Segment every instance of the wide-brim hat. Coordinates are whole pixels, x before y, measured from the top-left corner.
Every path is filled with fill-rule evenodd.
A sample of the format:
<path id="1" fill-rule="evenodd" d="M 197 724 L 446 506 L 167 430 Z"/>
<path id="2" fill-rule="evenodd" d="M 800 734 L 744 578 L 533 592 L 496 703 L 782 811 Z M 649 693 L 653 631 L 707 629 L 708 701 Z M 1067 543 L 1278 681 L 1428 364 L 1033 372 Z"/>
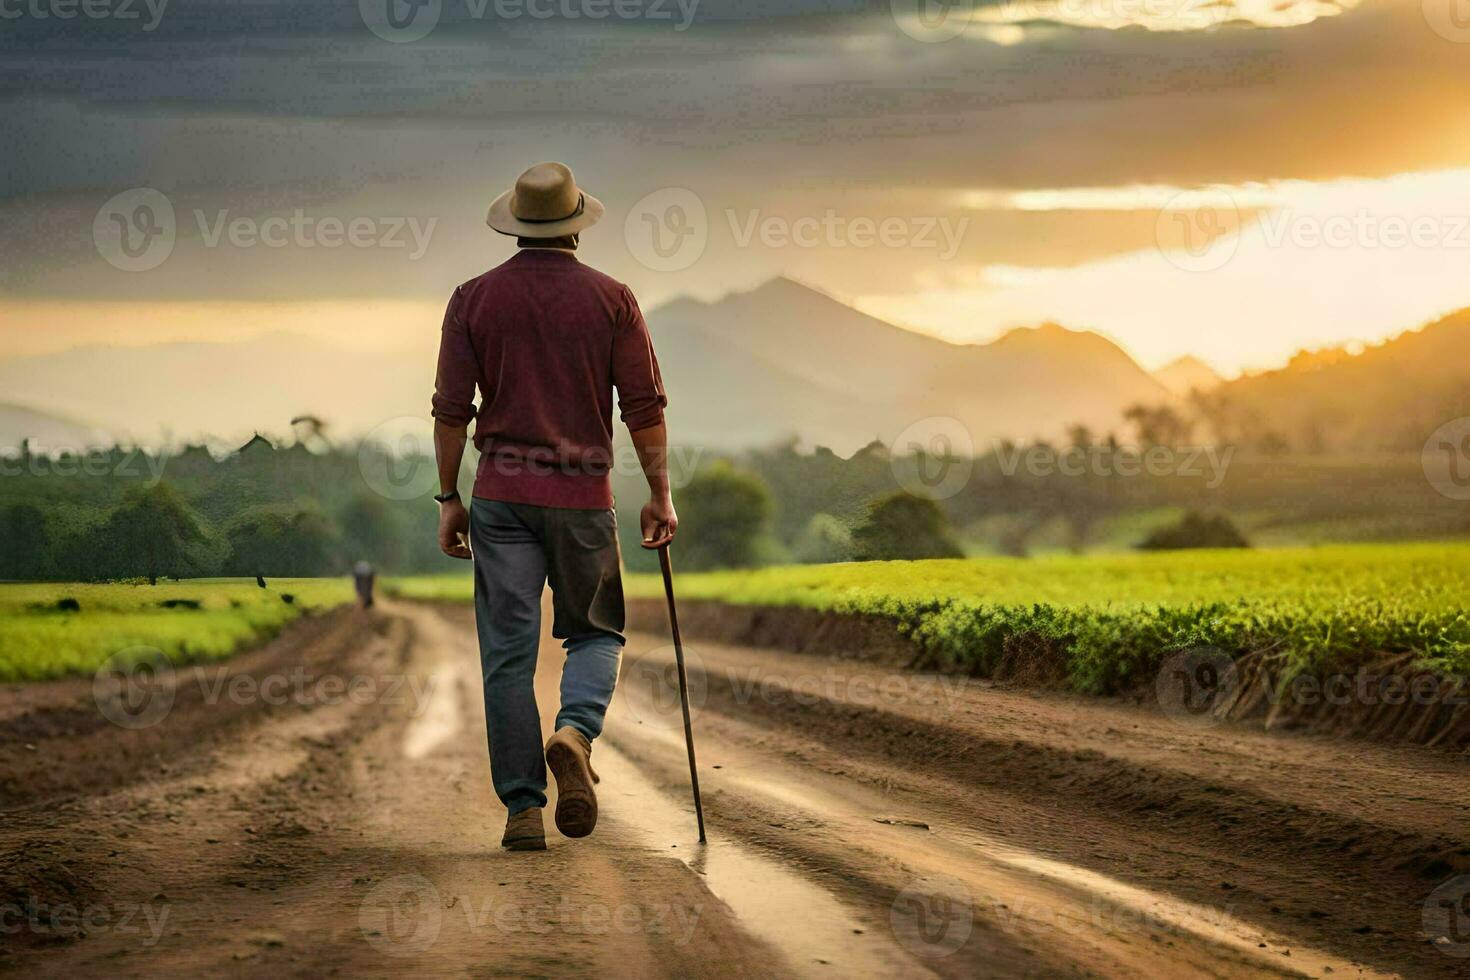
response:
<path id="1" fill-rule="evenodd" d="M 598 222 L 605 210 L 601 201 L 579 189 L 570 169 L 561 163 L 549 162 L 534 165 L 519 176 L 514 187 L 498 196 L 490 205 L 486 220 L 491 228 L 503 234 L 521 237 L 550 238 L 574 234 Z"/>

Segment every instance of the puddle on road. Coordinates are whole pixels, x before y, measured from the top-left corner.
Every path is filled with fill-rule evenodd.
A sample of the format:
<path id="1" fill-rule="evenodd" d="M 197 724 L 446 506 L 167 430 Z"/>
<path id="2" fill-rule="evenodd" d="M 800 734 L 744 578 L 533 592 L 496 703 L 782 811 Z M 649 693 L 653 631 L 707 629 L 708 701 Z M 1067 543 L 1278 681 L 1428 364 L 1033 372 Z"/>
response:
<path id="1" fill-rule="evenodd" d="M 1119 953 L 1134 969 L 1191 967 L 1191 975 L 1288 975 L 1377 977 L 1382 975 L 1239 919 L 1226 909 L 1204 906 L 1130 884 L 1085 868 L 1020 850 L 965 827 L 935 820 L 932 831 L 875 823 L 872 816 L 892 810 L 892 800 L 855 785 L 785 770 L 778 764 L 759 764 L 757 755 L 726 745 L 724 751 L 742 759 L 727 769 L 707 774 L 706 800 L 713 787 L 748 798 L 763 797 L 774 811 L 816 815 L 852 845 L 900 862 L 915 872 L 963 881 L 980 907 L 989 910 L 1011 930 L 1054 946 L 1069 946 L 1082 962 L 1090 951 L 1103 954 L 1103 964 Z M 640 725 L 635 735 L 670 759 L 683 754 L 682 735 Z M 1239 961 L 1220 959 L 1212 964 L 1192 961 L 1188 949 L 1207 950 L 1213 947 L 1215 956 L 1228 949 Z M 679 812 L 675 832 L 694 838 L 692 806 Z M 758 907 L 768 902 L 776 886 L 758 886 L 748 898 Z M 805 913 L 783 909 L 787 929 Z"/>
<path id="2" fill-rule="evenodd" d="M 1275 967 L 1318 977 L 1336 972 L 1363 977 L 1379 976 L 1351 963 L 1317 951 L 1304 944 L 1255 927 L 1224 910 L 1154 893 L 1082 867 L 995 845 L 988 854 L 1010 866 L 1093 895 L 1093 917 L 1112 919 L 1114 928 L 1146 924 L 1165 934 L 1190 934 L 1234 951 L 1249 959 L 1268 962 L 1274 957 L 1293 956 L 1289 967 L 1273 962 Z"/>
<path id="3" fill-rule="evenodd" d="M 428 676 L 428 701 L 421 713 L 412 718 L 404 734 L 402 748 L 404 755 L 410 759 L 422 758 L 458 733 L 464 726 L 462 699 L 463 670 L 453 662 L 441 664 Z"/>
<path id="4" fill-rule="evenodd" d="M 699 845 L 692 803 L 676 803 L 655 786 L 626 756 L 604 740 L 598 744 L 598 767 L 604 777 L 602 795 L 605 808 L 622 829 L 653 850 L 676 856 L 703 876 L 712 894 L 727 904 L 747 929 L 786 955 L 794 971 L 803 976 L 932 976 L 923 966 L 891 946 L 886 936 L 852 915 L 835 897 L 774 861 L 726 839 Z"/>

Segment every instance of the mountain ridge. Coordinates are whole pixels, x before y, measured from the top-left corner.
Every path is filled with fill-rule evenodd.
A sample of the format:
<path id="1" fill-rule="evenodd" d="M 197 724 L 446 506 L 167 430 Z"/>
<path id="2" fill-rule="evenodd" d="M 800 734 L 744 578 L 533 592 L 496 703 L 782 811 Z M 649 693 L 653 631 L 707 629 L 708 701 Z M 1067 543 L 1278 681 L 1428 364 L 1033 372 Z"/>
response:
<path id="1" fill-rule="evenodd" d="M 91 422 L 65 414 L 7 401 L 0 403 L 0 450 L 10 452 L 18 449 L 27 440 L 36 452 L 47 455 L 63 450 L 75 452 L 104 445 L 116 441 L 116 436 Z"/>
<path id="2" fill-rule="evenodd" d="M 1470 308 L 1464 308 L 1356 352 L 1340 347 L 1298 352 L 1284 367 L 1249 375 L 1221 384 L 1203 403 L 1218 441 L 1250 446 L 1269 442 L 1273 447 L 1312 452 L 1349 451 L 1419 452 L 1432 432 L 1444 424 L 1470 416 L 1470 368 L 1463 353 L 1470 348 Z"/>
<path id="3" fill-rule="evenodd" d="M 1153 376 L 1170 391 L 1179 397 L 1187 397 L 1196 391 L 1210 391 L 1225 383 L 1224 377 L 1210 365 L 1194 355 L 1183 355 L 1154 371 Z"/>
<path id="4" fill-rule="evenodd" d="M 1128 404 L 1166 399 L 1169 393 L 1116 344 L 1099 334 L 1049 324 L 1014 330 L 990 342 L 959 343 L 914 331 L 856 310 L 823 292 L 786 277 L 777 277 L 750 290 L 732 293 L 713 302 L 678 300 L 651 310 L 648 319 L 670 394 L 672 424 L 688 423 L 692 442 L 717 446 L 772 442 L 794 437 L 846 453 L 879 438 L 890 442 L 911 425 L 933 418 L 955 419 L 977 446 L 988 440 L 1058 435 L 1078 421 L 1100 430 L 1117 427 Z M 717 367 L 698 356 L 701 345 L 722 349 L 727 363 Z M 709 392 L 725 388 L 728 400 L 706 410 Z"/>
<path id="5" fill-rule="evenodd" d="M 794 279 L 779 277 L 710 302 L 678 296 L 647 314 L 670 397 L 670 429 L 679 443 L 732 450 L 792 439 L 848 453 L 880 438 L 891 444 L 905 429 L 928 418 L 955 419 L 979 447 L 988 439 L 1054 436 L 1079 420 L 1100 432 L 1119 425 L 1127 404 L 1169 397 L 1167 391 L 1113 342 L 1098 334 L 1049 324 L 1016 329 L 991 342 L 958 344 L 881 320 Z M 79 416 L 113 418 L 120 431 L 178 439 L 244 437 L 257 430 L 284 431 L 289 417 L 306 411 L 321 415 L 346 437 L 404 416 L 426 419 L 433 380 L 436 324 L 411 338 L 420 354 L 345 349 L 282 329 L 248 341 L 188 340 L 143 347 L 96 346 L 0 361 L 0 383 L 12 398 Z"/>
<path id="6" fill-rule="evenodd" d="M 1113 347 L 1132 359 L 1122 347 L 1104 335 L 1092 330 L 1071 328 L 1053 321 L 1044 321 L 1034 326 L 1011 327 L 992 339 L 981 341 L 956 341 L 864 313 L 851 304 L 818 287 L 786 275 L 777 275 L 749 289 L 731 291 L 712 301 L 703 300 L 690 294 L 679 294 L 647 310 L 647 316 L 709 309 L 725 302 L 774 292 L 780 290 L 792 295 L 812 294 L 842 306 L 888 329 L 950 348 L 990 347 L 1005 342 L 1018 343 L 1033 337 L 1047 338 L 1061 335 L 1075 339 L 1095 340 Z M 1204 363 L 1192 355 L 1186 355 L 1178 360 L 1192 359 L 1200 364 Z"/>

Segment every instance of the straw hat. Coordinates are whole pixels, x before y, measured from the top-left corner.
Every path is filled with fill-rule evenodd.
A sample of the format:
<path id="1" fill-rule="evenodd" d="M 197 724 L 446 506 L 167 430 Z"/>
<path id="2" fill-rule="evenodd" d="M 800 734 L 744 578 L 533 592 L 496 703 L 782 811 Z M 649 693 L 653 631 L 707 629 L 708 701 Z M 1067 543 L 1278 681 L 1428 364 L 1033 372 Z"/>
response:
<path id="1" fill-rule="evenodd" d="M 550 162 L 534 165 L 517 178 L 514 188 L 499 195 L 490 205 L 486 221 L 491 228 L 505 235 L 540 238 L 552 238 L 577 233 L 597 222 L 606 210 L 601 202 L 578 187 L 570 169 L 563 164 Z"/>

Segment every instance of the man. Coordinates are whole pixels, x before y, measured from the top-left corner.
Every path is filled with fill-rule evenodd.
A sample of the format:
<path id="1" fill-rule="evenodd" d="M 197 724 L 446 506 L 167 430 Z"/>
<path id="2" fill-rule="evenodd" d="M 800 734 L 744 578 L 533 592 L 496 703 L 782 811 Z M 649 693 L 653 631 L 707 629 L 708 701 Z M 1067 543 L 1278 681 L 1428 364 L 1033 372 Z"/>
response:
<path id="1" fill-rule="evenodd" d="M 614 689 L 624 637 L 624 605 L 610 480 L 613 392 L 652 492 L 640 515 L 643 547 L 656 549 L 671 540 L 677 525 L 666 468 L 665 394 L 641 309 L 626 286 L 582 264 L 575 254 L 580 232 L 603 216 L 603 204 L 579 189 L 569 168 L 555 162 L 531 167 L 490 205 L 487 222 L 495 231 L 517 237 L 517 255 L 454 291 L 443 324 L 433 409 L 440 489 L 439 545 L 448 556 L 474 560 L 476 614 L 493 785 L 509 814 L 502 846 L 515 850 L 545 849 L 543 821 L 547 764 L 558 782 L 557 828 L 568 837 L 585 837 L 595 826 L 598 811 L 589 757 Z M 542 748 L 533 680 L 539 644 L 541 591 L 549 580 L 553 595 L 553 633 L 566 647 L 555 732 Z M 481 456 L 468 511 L 456 491 L 468 425 Z M 472 405 L 476 386 L 482 395 L 479 410 Z"/>
<path id="2" fill-rule="evenodd" d="M 358 560 L 353 567 L 354 586 L 358 597 L 360 607 L 366 609 L 372 608 L 374 604 L 373 594 L 375 575 L 373 566 L 365 560 Z"/>

